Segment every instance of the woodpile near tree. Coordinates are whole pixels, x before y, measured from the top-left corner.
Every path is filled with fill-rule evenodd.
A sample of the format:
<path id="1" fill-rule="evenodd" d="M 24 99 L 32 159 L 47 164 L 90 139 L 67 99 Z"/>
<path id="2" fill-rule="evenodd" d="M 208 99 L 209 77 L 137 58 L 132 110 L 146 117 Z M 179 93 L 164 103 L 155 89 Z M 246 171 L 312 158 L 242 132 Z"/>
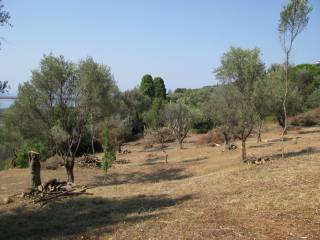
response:
<path id="1" fill-rule="evenodd" d="M 90 193 L 86 193 L 87 187 L 83 186 L 74 186 L 71 184 L 69 184 L 65 181 L 60 181 L 56 179 L 51 179 L 45 183 L 38 186 L 37 188 L 33 188 L 25 192 L 22 193 L 17 197 L 31 199 L 33 203 L 38 203 L 42 205 L 44 205 L 50 201 L 64 196 L 71 196 L 78 195 L 82 194 L 91 195 Z"/>
<path id="2" fill-rule="evenodd" d="M 249 158 L 248 156 L 245 162 L 245 163 L 249 164 L 262 165 L 266 163 L 271 161 L 270 157 L 260 157 L 250 156 Z"/>
<path id="3" fill-rule="evenodd" d="M 95 155 L 91 155 L 87 154 L 81 157 L 77 159 L 76 158 L 76 162 L 78 166 L 78 167 L 83 168 L 101 168 L 102 162 L 102 160 L 96 156 Z"/>

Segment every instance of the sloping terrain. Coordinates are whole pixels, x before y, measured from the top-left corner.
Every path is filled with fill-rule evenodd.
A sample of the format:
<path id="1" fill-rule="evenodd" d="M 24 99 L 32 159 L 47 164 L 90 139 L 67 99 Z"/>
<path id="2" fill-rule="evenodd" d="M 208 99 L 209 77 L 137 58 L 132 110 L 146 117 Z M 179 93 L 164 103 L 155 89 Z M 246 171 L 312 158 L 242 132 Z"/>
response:
<path id="1" fill-rule="evenodd" d="M 320 128 L 307 128 L 297 131 L 290 131 L 285 142 L 287 157 L 281 160 L 281 145 L 275 139 L 279 137 L 280 131 L 270 126 L 263 135 L 263 139 L 274 139 L 256 144 L 254 138 L 249 139 L 248 148 L 248 155 L 269 156 L 273 161 L 262 165 L 248 165 L 240 162 L 240 149 L 228 152 L 222 152 L 222 147 L 200 146 L 196 144 L 201 135 L 194 135 L 188 138 L 184 150 L 177 150 L 175 143 L 169 143 L 166 149 L 168 156 L 168 164 L 165 164 L 165 155 L 157 146 L 145 151 L 143 140 L 129 144 L 123 147 L 131 152 L 118 157 L 129 163 L 115 165 L 106 175 L 99 169 L 75 169 L 76 183 L 96 186 L 88 191 L 95 195 L 90 196 L 67 198 L 53 202 L 42 208 L 26 202 L 17 202 L 0 206 L 0 239 L 212 239 L 320 239 L 320 162 L 319 158 L 320 148 Z M 8 170 L 0 173 L 2 195 L 8 195 L 23 190 L 28 184 L 28 170 Z M 65 178 L 65 169 L 46 170 L 41 173 L 44 180 L 53 177 Z"/>

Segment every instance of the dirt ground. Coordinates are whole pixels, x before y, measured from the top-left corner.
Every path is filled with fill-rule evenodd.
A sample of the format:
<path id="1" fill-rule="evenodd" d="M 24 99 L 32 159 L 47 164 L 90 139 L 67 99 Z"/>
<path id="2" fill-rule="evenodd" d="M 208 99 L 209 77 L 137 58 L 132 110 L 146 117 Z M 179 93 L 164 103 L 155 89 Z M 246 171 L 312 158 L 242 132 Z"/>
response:
<path id="1" fill-rule="evenodd" d="M 222 151 L 223 147 L 200 146 L 195 143 L 202 135 L 192 135 L 186 139 L 185 149 L 177 150 L 176 143 L 167 144 L 168 164 L 165 163 L 165 156 L 158 146 L 144 150 L 144 140 L 127 144 L 124 148 L 131 152 L 117 157 L 127 160 L 127 164 L 117 164 L 105 175 L 101 169 L 83 169 L 75 168 L 75 179 L 77 184 L 95 186 L 89 190 L 94 195 L 60 199 L 43 207 L 36 206 L 27 201 L 15 202 L 5 205 L 0 205 L 0 239 L 320 239 L 320 128 L 306 128 L 289 132 L 287 138 L 293 138 L 285 142 L 286 158 L 281 160 L 281 143 L 272 141 L 267 141 L 257 144 L 254 137 L 248 140 L 248 155 L 271 157 L 272 162 L 257 166 L 240 163 L 241 149 L 226 152 Z M 29 169 L 15 169 L 0 172 L 1 197 L 22 191 L 29 185 Z M 42 181 L 55 177 L 61 179 L 66 179 L 65 169 L 61 168 L 57 170 L 42 170 Z M 281 131 L 272 125 L 268 125 L 262 136 L 264 140 L 278 138 Z"/>

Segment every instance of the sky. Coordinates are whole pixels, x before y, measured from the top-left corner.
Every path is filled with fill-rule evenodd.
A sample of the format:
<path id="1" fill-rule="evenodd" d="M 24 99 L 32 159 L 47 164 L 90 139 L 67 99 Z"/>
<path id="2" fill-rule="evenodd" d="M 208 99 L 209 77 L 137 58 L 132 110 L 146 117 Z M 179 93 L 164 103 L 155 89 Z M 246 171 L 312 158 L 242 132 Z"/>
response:
<path id="1" fill-rule="evenodd" d="M 272 63 L 279 63 L 283 61 L 283 55 L 279 41 L 277 29 L 279 20 L 279 13 L 287 0 L 155 0 L 32 0 L 25 1 L 19 0 L 2 0 L 5 7 L 11 14 L 13 27 L 0 27 L 0 36 L 5 38 L 0 51 L 0 81 L 9 81 L 11 86 L 10 93 L 15 95 L 19 84 L 31 79 L 31 71 L 39 67 L 39 63 L 44 54 L 64 55 L 66 59 L 76 62 L 91 55 L 98 62 L 110 66 L 116 81 L 121 90 L 127 90 L 139 85 L 142 76 L 147 73 L 153 76 L 161 76 L 165 81 L 167 89 L 173 90 L 179 87 L 192 88 L 197 88 L 218 83 L 213 74 L 213 70 L 218 67 L 222 54 L 232 46 L 247 48 L 261 48 L 262 58 L 267 66 Z M 292 60 L 294 64 L 307 63 L 312 63 L 320 59 L 320 0 L 310 0 L 314 9 L 310 16 L 309 27 L 296 39 Z"/>

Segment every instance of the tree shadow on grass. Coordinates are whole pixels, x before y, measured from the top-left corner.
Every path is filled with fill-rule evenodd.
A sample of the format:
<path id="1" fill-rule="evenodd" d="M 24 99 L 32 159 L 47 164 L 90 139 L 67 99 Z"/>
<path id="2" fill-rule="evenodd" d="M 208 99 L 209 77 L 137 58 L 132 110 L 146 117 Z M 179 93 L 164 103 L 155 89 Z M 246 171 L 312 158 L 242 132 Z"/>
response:
<path id="1" fill-rule="evenodd" d="M 95 180 L 93 185 L 101 186 L 102 185 L 106 186 L 109 185 L 128 184 L 145 183 L 154 183 L 162 181 L 180 180 L 193 176 L 190 174 L 183 174 L 185 168 L 177 167 L 175 168 L 167 168 L 155 169 L 155 171 L 148 173 L 143 172 L 119 173 L 110 173 L 105 176 L 95 176 Z"/>
<path id="2" fill-rule="evenodd" d="M 156 162 L 161 159 L 166 158 L 162 156 L 153 156 L 155 157 L 151 157 L 145 160 L 146 163 L 151 163 Z"/>
<path id="3" fill-rule="evenodd" d="M 276 144 L 275 142 L 268 142 L 270 143 L 266 143 L 254 145 L 248 146 L 248 148 L 262 148 L 272 146 Z"/>
<path id="4" fill-rule="evenodd" d="M 299 151 L 291 152 L 287 152 L 284 154 L 285 158 L 288 157 L 293 157 L 306 155 L 311 154 L 320 153 L 320 149 L 319 149 L 312 147 L 308 147 Z M 273 160 L 281 159 L 282 158 L 282 154 L 281 153 L 277 153 L 270 156 Z"/>
<path id="5" fill-rule="evenodd" d="M 102 197 L 65 199 L 59 202 L 52 202 L 45 207 L 31 210 L 23 207 L 16 208 L 13 212 L 0 214 L 0 239 L 12 239 L 16 240 L 23 239 L 81 239 L 87 239 L 91 237 L 114 232 L 122 223 L 132 224 L 154 218 L 166 214 L 164 213 L 156 213 L 155 211 L 180 204 L 193 198 L 193 195 L 186 195 L 175 198 L 171 198 L 166 195 L 153 195 L 149 196 L 140 195 L 129 198 L 113 199 L 100 198 Z"/>
<path id="6" fill-rule="evenodd" d="M 198 162 L 208 159 L 208 156 L 201 156 L 203 157 L 199 157 L 183 160 L 182 162 L 186 163 L 190 163 L 191 161 L 191 163 Z"/>
<path id="7" fill-rule="evenodd" d="M 151 153 L 156 152 L 160 152 L 164 150 L 171 150 L 177 148 L 174 146 L 168 145 L 164 145 L 164 147 L 162 147 L 159 145 L 160 146 L 155 146 L 151 148 L 142 150 L 139 152 L 146 152 Z"/>
<path id="8" fill-rule="evenodd" d="M 296 133 L 303 135 L 304 134 L 319 133 L 320 131 L 320 129 L 317 129 L 313 130 L 301 130 Z"/>

